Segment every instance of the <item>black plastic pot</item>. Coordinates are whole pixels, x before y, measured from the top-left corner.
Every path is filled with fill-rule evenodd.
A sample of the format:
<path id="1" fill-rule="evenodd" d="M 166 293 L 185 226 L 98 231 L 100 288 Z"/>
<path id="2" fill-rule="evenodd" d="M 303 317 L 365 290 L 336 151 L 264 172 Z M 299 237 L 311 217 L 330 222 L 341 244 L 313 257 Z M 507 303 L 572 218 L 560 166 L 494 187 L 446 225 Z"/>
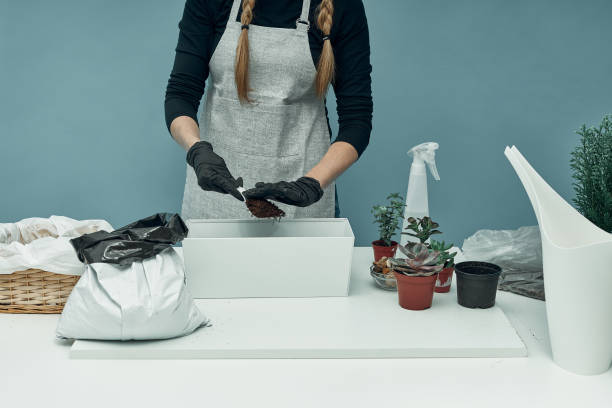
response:
<path id="1" fill-rule="evenodd" d="M 498 281 L 501 272 L 501 268 L 493 263 L 470 261 L 468 262 L 462 262 L 455 265 L 455 271 L 457 279 L 457 291 L 458 303 L 464 307 L 485 309 L 494 306 L 496 296 Z"/>

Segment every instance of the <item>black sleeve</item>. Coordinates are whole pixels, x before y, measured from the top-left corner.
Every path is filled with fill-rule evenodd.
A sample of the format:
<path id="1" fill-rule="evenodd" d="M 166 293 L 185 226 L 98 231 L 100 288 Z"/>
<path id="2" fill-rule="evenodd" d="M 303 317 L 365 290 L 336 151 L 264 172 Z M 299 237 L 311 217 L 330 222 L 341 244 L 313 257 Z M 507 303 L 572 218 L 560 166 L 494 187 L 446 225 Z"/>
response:
<path id="1" fill-rule="evenodd" d="M 168 129 L 175 118 L 181 116 L 189 116 L 197 122 L 197 111 L 204 91 L 205 83 L 209 73 L 209 63 L 214 45 L 214 15 L 210 11 L 209 0 L 187 0 L 185 6 L 182 18 L 179 24 L 180 29 L 174 64 L 166 90 L 165 103 L 165 118 Z"/>
<path id="2" fill-rule="evenodd" d="M 336 2 L 339 19 L 333 22 L 331 38 L 336 62 L 336 68 L 334 88 L 337 100 L 337 109 L 339 124 L 339 132 L 335 141 L 342 141 L 352 144 L 360 156 L 368 145 L 372 126 L 372 119 L 373 105 L 371 87 L 371 79 L 370 50 L 368 26 L 363 4 L 361 0 L 344 0 Z"/>

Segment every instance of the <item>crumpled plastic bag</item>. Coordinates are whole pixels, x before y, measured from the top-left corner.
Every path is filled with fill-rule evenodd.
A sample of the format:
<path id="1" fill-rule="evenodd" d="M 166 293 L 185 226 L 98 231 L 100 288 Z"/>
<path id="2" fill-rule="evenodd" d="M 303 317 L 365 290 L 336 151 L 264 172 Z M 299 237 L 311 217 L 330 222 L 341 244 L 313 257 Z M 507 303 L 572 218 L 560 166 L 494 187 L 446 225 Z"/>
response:
<path id="1" fill-rule="evenodd" d="M 464 241 L 462 260 L 474 260 L 494 263 L 502 267 L 498 289 L 541 300 L 545 299 L 544 290 L 541 240 L 538 226 L 527 226 L 514 230 L 480 230 Z"/>
<path id="2" fill-rule="evenodd" d="M 86 220 L 80 221 L 61 216 L 52 216 L 48 218 L 29 218 L 13 223 L 6 223 L 0 224 L 0 274 L 10 274 L 14 272 L 30 269 L 40 269 L 50 272 L 71 275 L 81 275 L 86 268 L 78 259 L 71 244 L 70 240 L 81 235 L 104 230 L 112 232 L 113 228 L 108 222 L 101 220 Z"/>
<path id="3" fill-rule="evenodd" d="M 199 327 L 208 325 L 209 321 L 196 306 L 186 286 L 183 259 L 171 246 L 185 237 L 188 231 L 178 214 L 155 214 L 112 232 L 90 234 L 74 239 L 72 243 L 82 259 L 87 262 L 87 269 L 71 292 L 57 326 L 56 335 L 60 338 L 103 340 L 142 340 L 165 339 L 189 334 Z"/>

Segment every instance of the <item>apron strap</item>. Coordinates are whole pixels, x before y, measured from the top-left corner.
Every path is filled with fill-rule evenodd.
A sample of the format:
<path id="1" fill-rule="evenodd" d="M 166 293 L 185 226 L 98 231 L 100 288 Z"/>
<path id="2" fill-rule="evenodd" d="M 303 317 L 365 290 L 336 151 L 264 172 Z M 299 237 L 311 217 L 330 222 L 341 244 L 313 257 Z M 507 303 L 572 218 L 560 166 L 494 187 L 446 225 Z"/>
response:
<path id="1" fill-rule="evenodd" d="M 309 21 L 309 17 L 310 5 L 311 1 L 309 0 L 303 0 L 302 9 L 300 17 L 297 22 L 296 27 L 298 30 L 303 31 L 308 31 L 310 25 Z"/>
<path id="2" fill-rule="evenodd" d="M 228 25 L 231 23 L 236 23 L 237 21 L 238 16 L 242 0 L 234 0 L 232 6 L 229 19 L 228 20 Z"/>
<path id="3" fill-rule="evenodd" d="M 309 19 L 310 6 L 311 0 L 303 0 L 302 9 L 300 17 L 297 22 L 296 28 L 301 31 L 308 31 L 310 26 Z M 233 0 L 232 8 L 230 13 L 230 17 L 228 20 L 228 24 L 237 22 L 239 12 L 242 0 Z"/>

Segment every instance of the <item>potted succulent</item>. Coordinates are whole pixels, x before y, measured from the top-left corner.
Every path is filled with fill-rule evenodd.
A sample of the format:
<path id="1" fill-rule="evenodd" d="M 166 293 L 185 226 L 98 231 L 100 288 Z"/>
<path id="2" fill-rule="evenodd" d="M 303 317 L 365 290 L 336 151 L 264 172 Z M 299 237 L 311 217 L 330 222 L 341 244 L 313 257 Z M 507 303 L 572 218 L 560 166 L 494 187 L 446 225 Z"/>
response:
<path id="1" fill-rule="evenodd" d="M 422 218 L 416 218 L 412 217 L 406 218 L 409 224 L 405 229 L 413 232 L 402 232 L 403 235 L 409 235 L 418 239 L 421 243 L 425 243 L 433 235 L 437 234 L 441 234 L 442 232 L 438 230 L 439 224 L 431 219 L 430 217 L 426 216 Z"/>
<path id="2" fill-rule="evenodd" d="M 408 258 L 404 259 L 392 258 L 389 261 L 397 282 L 398 296 L 400 307 L 411 310 L 423 310 L 431 307 L 437 275 L 442 269 L 443 266 L 439 264 L 440 254 L 438 251 L 432 250 L 426 245 L 421 243 L 404 246 L 399 246 L 400 251 Z"/>
<path id="3" fill-rule="evenodd" d="M 447 244 L 443 241 L 432 240 L 429 242 L 431 235 L 441 234 L 442 232 L 438 229 L 440 225 L 429 217 L 426 216 L 422 218 L 409 217 L 407 220 L 409 224 L 406 228 L 409 232 L 402 232 L 402 234 L 409 235 L 418 239 L 420 243 L 426 245 L 429 249 L 437 251 L 439 254 L 438 264 L 442 266 L 442 269 L 438 275 L 435 292 L 445 293 L 450 291 L 451 280 L 454 267 L 454 258 L 457 254 L 456 252 L 452 253 L 449 251 L 453 244 Z M 411 242 L 406 245 L 409 247 L 416 244 Z"/>
<path id="4" fill-rule="evenodd" d="M 429 246 L 431 249 L 439 252 L 438 264 L 444 268 L 439 272 L 435 286 L 435 292 L 440 293 L 446 293 L 450 291 L 454 266 L 454 259 L 458 252 L 452 252 L 448 251 L 453 247 L 453 244 L 447 244 L 443 241 L 431 240 Z"/>
<path id="5" fill-rule="evenodd" d="M 387 196 L 388 205 L 375 205 L 372 209 L 372 213 L 374 217 L 374 223 L 378 224 L 379 234 L 379 239 L 372 242 L 375 263 L 383 257 L 392 258 L 395 254 L 397 249 L 398 243 L 392 239 L 395 234 L 400 227 L 400 222 L 403 216 L 404 203 L 398 193 L 394 193 Z"/>

